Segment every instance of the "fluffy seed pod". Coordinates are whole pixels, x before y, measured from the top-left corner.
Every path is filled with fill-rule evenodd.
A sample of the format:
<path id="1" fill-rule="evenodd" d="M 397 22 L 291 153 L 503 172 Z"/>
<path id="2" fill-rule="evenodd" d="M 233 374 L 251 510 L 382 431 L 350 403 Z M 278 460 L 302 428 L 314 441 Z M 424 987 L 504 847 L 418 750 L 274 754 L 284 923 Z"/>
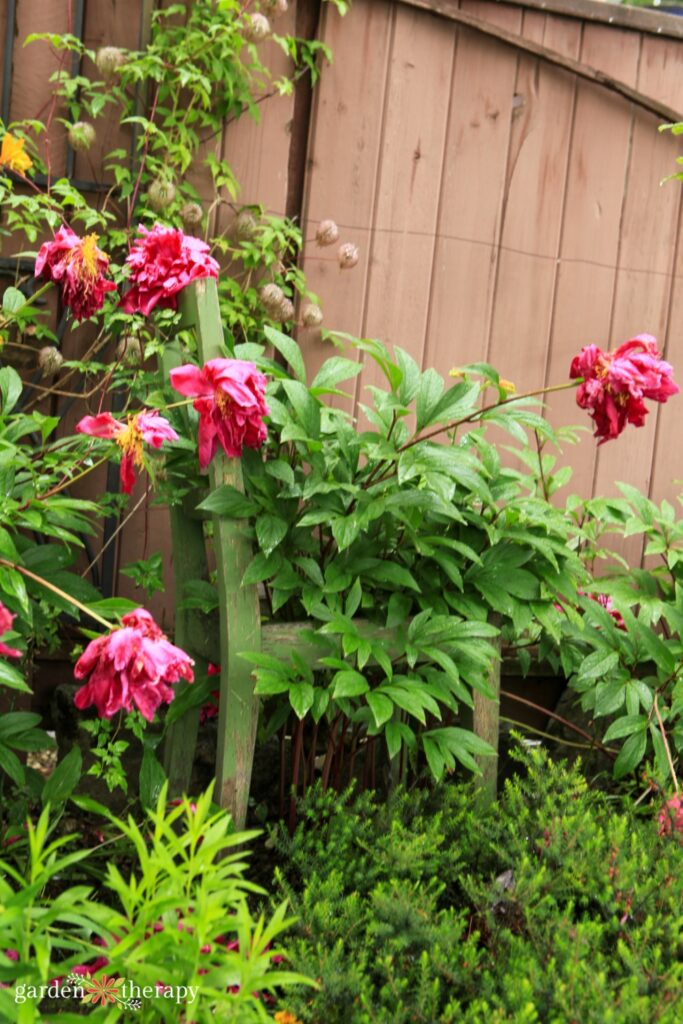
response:
<path id="1" fill-rule="evenodd" d="M 148 201 L 150 206 L 155 212 L 159 212 L 167 208 L 174 201 L 176 193 L 175 187 L 171 182 L 160 178 L 152 182 L 149 187 L 147 194 Z"/>
<path id="2" fill-rule="evenodd" d="M 303 308 L 302 315 L 302 322 L 304 326 L 314 328 L 319 327 L 323 320 L 323 314 L 319 306 L 312 304 L 308 304 Z"/>
<path id="3" fill-rule="evenodd" d="M 316 243 L 321 247 L 331 245 L 338 241 L 339 237 L 339 228 L 333 220 L 327 219 L 321 222 L 316 233 Z"/>
<path id="4" fill-rule="evenodd" d="M 344 243 L 339 247 L 338 254 L 338 260 L 341 270 L 354 268 L 359 261 L 360 255 L 359 249 L 353 243 Z"/>
<path id="5" fill-rule="evenodd" d="M 90 122 L 79 121 L 72 124 L 68 130 L 68 139 L 70 144 L 73 149 L 80 152 L 84 152 L 89 150 L 95 140 L 96 136 L 95 128 Z"/>
<path id="6" fill-rule="evenodd" d="M 294 319 L 295 315 L 295 309 L 293 304 L 289 299 L 285 298 L 279 308 L 276 318 L 278 321 L 283 323 Z"/>
<path id="7" fill-rule="evenodd" d="M 272 283 L 262 287 L 259 294 L 262 303 L 268 313 L 273 314 L 277 313 L 285 300 L 284 294 L 282 290 L 278 285 Z"/>
<path id="8" fill-rule="evenodd" d="M 117 47 L 107 46 L 99 49 L 95 58 L 95 63 L 102 76 L 109 77 L 113 76 L 117 69 L 123 65 L 126 59 L 124 51 Z"/>
<path id="9" fill-rule="evenodd" d="M 243 241 L 247 241 L 253 238 L 257 227 L 257 220 L 249 210 L 242 210 L 235 219 L 233 230 L 234 237 L 238 240 Z"/>
<path id="10" fill-rule="evenodd" d="M 247 16 L 244 34 L 248 41 L 256 43 L 261 42 L 269 37 L 271 33 L 271 27 L 268 18 L 258 12 Z"/>
<path id="11" fill-rule="evenodd" d="M 286 13 L 288 9 L 288 0 L 266 0 L 262 5 L 268 16 L 274 19 Z"/>
<path id="12" fill-rule="evenodd" d="M 138 337 L 134 335 L 123 335 L 119 341 L 116 350 L 116 360 L 130 366 L 140 366 L 143 361 L 143 352 L 141 343 Z"/>
<path id="13" fill-rule="evenodd" d="M 180 213 L 183 224 L 187 227 L 192 227 L 201 223 L 204 215 L 203 207 L 198 202 L 188 201 L 182 208 Z"/>
<path id="14" fill-rule="evenodd" d="M 44 346 L 39 352 L 38 357 L 38 364 L 41 370 L 43 376 L 52 376 L 58 373 L 64 361 L 62 354 L 53 346 Z"/>

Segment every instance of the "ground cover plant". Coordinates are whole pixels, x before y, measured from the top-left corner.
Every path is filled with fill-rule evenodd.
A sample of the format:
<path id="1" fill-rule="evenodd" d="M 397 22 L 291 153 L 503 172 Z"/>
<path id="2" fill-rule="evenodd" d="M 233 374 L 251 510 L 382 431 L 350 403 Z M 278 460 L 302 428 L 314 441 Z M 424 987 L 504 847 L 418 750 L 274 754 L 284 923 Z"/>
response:
<path id="1" fill-rule="evenodd" d="M 581 432 L 550 429 L 541 403 L 571 388 L 599 443 L 616 443 L 680 390 L 653 337 L 641 333 L 612 350 L 579 341 L 565 380 L 528 394 L 485 363 L 454 367 L 448 380 L 379 340 L 328 335 L 330 356 L 311 380 L 296 328 L 321 325 L 323 314 L 300 269 L 301 226 L 238 203 L 231 167 L 209 148 L 226 120 L 258 113 L 261 100 L 320 72 L 325 47 L 273 31 L 286 2 L 248 11 L 231 1 L 171 6 L 152 15 L 150 43 L 138 54 L 108 46 L 92 54 L 72 34 L 31 37 L 59 55 L 47 120 L 3 125 L 0 153 L 1 230 L 27 250 L 2 298 L 0 402 L 0 717 L 0 1005 L 7 1020 L 115 1020 L 355 1021 L 596 1019 L 612 1003 L 615 1021 L 673 1020 L 680 954 L 677 875 L 683 818 L 678 778 L 682 740 L 680 524 L 673 509 L 625 488 L 621 499 L 558 498 L 570 476 L 560 457 Z M 512 782 L 495 810 L 465 780 L 489 764 L 495 749 L 474 723 L 478 707 L 495 705 L 502 653 L 527 670 L 535 659 L 562 674 L 591 723 L 572 735 L 609 758 L 611 773 L 600 781 L 625 809 L 621 818 L 573 772 L 527 756 L 527 780 Z M 170 508 L 177 619 L 163 628 L 139 601 L 102 596 L 94 566 L 147 497 Z M 32 664 L 54 650 L 73 661 L 73 738 L 60 734 L 61 760 L 47 778 L 32 759 L 55 744 L 40 713 L 14 702 L 30 695 Z M 111 186 L 93 199 L 55 173 L 45 134 L 61 123 L 73 151 L 90 153 L 103 117 L 115 111 L 131 142 L 104 159 Z M 243 830 L 254 740 L 269 786 L 251 797 L 250 816 L 288 822 L 259 852 L 262 892 L 251 882 L 243 852 L 258 836 Z M 218 789 L 188 797 L 198 724 L 213 741 Z M 364 362 L 374 362 L 384 381 L 364 394 L 360 421 L 336 404 Z M 328 219 L 317 227 L 316 241 L 346 274 L 358 262 L 358 250 Z M 123 568 L 147 596 L 166 586 L 160 552 Z M 611 538 L 640 534 L 656 567 L 633 568 L 610 553 Z M 291 76 L 272 80 L 258 47 L 268 36 L 292 58 Z M 250 602 L 254 629 L 227 643 L 226 622 Z M 207 205 L 186 172 L 203 161 L 215 198 Z M 66 1009 L 49 985 L 80 981 L 85 989 Z M 96 500 L 81 489 L 107 466 L 106 489 Z M 104 802 L 87 793 L 92 777 L 103 782 Z M 62 312 L 57 329 L 46 314 L 48 297 Z M 37 340 L 39 378 L 26 370 Z M 273 884 L 270 869 L 275 854 L 283 864 Z"/>

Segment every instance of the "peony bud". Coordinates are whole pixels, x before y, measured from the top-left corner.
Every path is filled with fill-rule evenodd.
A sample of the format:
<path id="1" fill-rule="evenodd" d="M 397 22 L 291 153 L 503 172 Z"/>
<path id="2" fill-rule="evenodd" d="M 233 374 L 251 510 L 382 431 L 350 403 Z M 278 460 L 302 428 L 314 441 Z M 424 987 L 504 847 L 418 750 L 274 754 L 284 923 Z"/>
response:
<path id="1" fill-rule="evenodd" d="M 271 27 L 267 17 L 259 13 L 255 13 L 247 16 L 244 34 L 248 41 L 256 43 L 261 42 L 270 36 L 271 32 Z"/>
<path id="2" fill-rule="evenodd" d="M 359 261 L 360 255 L 359 249 L 353 243 L 343 243 L 338 250 L 338 260 L 341 270 L 354 268 Z"/>
<path id="3" fill-rule="evenodd" d="M 174 201 L 176 194 L 175 186 L 171 182 L 160 178 L 152 182 L 148 189 L 147 196 L 150 207 L 156 212 L 160 212 L 168 207 Z"/>
<path id="4" fill-rule="evenodd" d="M 64 361 L 63 356 L 56 347 L 47 345 L 39 351 L 38 358 L 38 364 L 42 371 L 42 376 L 52 376 L 58 373 Z"/>
<path id="5" fill-rule="evenodd" d="M 257 227 L 257 220 L 249 210 L 242 210 L 235 219 L 233 230 L 234 237 L 238 240 L 247 241 L 253 238 Z"/>
<path id="6" fill-rule="evenodd" d="M 316 233 L 316 243 L 321 247 L 331 245 L 337 242 L 339 237 L 339 228 L 333 220 L 327 219 L 321 222 Z"/>
<path id="7" fill-rule="evenodd" d="M 116 360 L 130 366 L 140 366 L 143 361 L 143 352 L 141 343 L 138 337 L 134 335 L 124 335 L 120 339 L 116 349 Z"/>
<path id="8" fill-rule="evenodd" d="M 285 300 L 284 294 L 282 290 L 278 285 L 272 283 L 262 287 L 259 294 L 262 303 L 266 310 L 271 314 L 276 314 L 279 310 Z"/>
<path id="9" fill-rule="evenodd" d="M 183 224 L 187 227 L 195 226 L 201 223 L 204 215 L 203 207 L 198 202 L 188 201 L 181 209 L 180 214 Z"/>
<path id="10" fill-rule="evenodd" d="M 84 152 L 89 150 L 96 138 L 96 134 L 94 126 L 88 122 L 78 121 L 69 126 L 68 133 L 68 139 L 70 144 L 73 149 L 79 152 Z"/>
<path id="11" fill-rule="evenodd" d="M 294 319 L 295 315 L 295 309 L 293 304 L 289 299 L 285 298 L 281 304 L 277 313 L 273 318 L 283 323 Z"/>
<path id="12" fill-rule="evenodd" d="M 314 328 L 319 327 L 323 320 L 323 314 L 319 306 L 312 304 L 308 304 L 303 308 L 302 315 L 302 322 L 304 326 Z"/>
<path id="13" fill-rule="evenodd" d="M 113 76 L 117 69 L 123 65 L 126 59 L 124 51 L 117 47 L 107 46 L 99 49 L 95 58 L 95 63 L 102 76 L 109 77 Z"/>

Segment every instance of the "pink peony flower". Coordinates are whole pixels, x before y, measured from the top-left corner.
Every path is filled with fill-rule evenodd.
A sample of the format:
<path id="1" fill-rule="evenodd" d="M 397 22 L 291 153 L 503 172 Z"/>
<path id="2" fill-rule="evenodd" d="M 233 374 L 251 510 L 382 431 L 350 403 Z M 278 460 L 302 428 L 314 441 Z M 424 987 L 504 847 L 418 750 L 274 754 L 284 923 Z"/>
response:
<path id="1" fill-rule="evenodd" d="M 94 704 L 101 717 L 110 718 L 121 709 L 132 711 L 135 705 L 148 721 L 152 721 L 159 705 L 164 702 L 170 703 L 174 695 L 171 684 L 183 679 L 193 682 L 192 660 L 184 651 L 171 644 L 146 610 L 139 608 L 123 616 L 122 626 L 90 642 L 76 664 L 73 675 L 79 680 L 89 677 L 87 682 L 76 694 L 74 700 L 77 707 L 83 709 Z"/>
<path id="2" fill-rule="evenodd" d="M 147 317 L 155 306 L 177 309 L 177 294 L 194 280 L 209 277 L 217 278 L 219 269 L 218 262 L 210 255 L 209 247 L 204 241 L 184 234 L 179 229 L 169 228 L 158 223 L 150 230 L 141 225 L 139 230 L 143 237 L 136 239 L 126 260 L 131 269 L 130 280 L 132 286 L 122 299 L 120 304 L 126 313 L 140 312 Z"/>
<path id="3" fill-rule="evenodd" d="M 115 283 L 105 277 L 109 264 L 109 259 L 96 245 L 98 238 L 97 234 L 91 234 L 82 239 L 69 228 L 61 226 L 53 241 L 44 243 L 39 250 L 35 266 L 35 276 L 45 278 L 60 286 L 63 303 L 70 308 L 76 320 L 85 320 L 101 309 L 107 292 L 116 290 Z"/>
<path id="4" fill-rule="evenodd" d="M 606 353 L 595 345 L 586 346 L 572 361 L 570 375 L 571 379 L 584 378 L 577 391 L 577 404 L 584 409 L 589 409 L 596 427 L 594 436 L 600 438 L 600 444 L 619 435 L 628 423 L 643 427 L 648 410 L 644 398 L 663 403 L 680 390 L 672 378 L 672 367 L 660 358 L 654 337 L 644 334 L 629 340 L 612 353 Z"/>
<path id="5" fill-rule="evenodd" d="M 266 377 L 250 362 L 232 359 L 217 358 L 209 361 L 201 368 L 187 364 L 170 371 L 171 384 L 182 396 L 195 397 L 194 408 L 200 413 L 199 434 L 199 460 L 201 468 L 205 468 L 214 456 L 219 443 L 229 458 L 240 458 L 243 446 L 257 448 L 267 439 L 267 430 L 262 418 L 269 413 L 265 400 Z"/>
<path id="6" fill-rule="evenodd" d="M 15 616 L 0 601 L 0 636 L 2 636 L 11 629 Z M 22 657 L 22 653 L 19 649 L 11 648 L 0 640 L 0 655 L 17 658 Z"/>
<path id="7" fill-rule="evenodd" d="M 115 440 L 122 451 L 120 474 L 122 493 L 131 494 L 136 479 L 135 469 L 144 469 L 143 441 L 156 449 L 160 448 L 164 441 L 178 440 L 178 436 L 169 423 L 155 411 L 143 411 L 128 418 L 126 423 L 116 420 L 108 413 L 83 417 L 76 426 L 76 431 L 91 436 Z"/>
<path id="8" fill-rule="evenodd" d="M 219 710 L 220 689 L 211 690 L 209 700 L 201 707 L 199 720 L 200 724 L 204 724 L 208 721 L 218 716 Z M 207 676 L 213 676 L 220 675 L 221 667 L 210 662 L 207 667 Z"/>
<path id="9" fill-rule="evenodd" d="M 661 836 L 668 835 L 674 832 L 683 834 L 683 796 L 680 794 L 676 794 L 667 801 L 659 812 L 658 819 L 659 826 L 658 833 Z"/>

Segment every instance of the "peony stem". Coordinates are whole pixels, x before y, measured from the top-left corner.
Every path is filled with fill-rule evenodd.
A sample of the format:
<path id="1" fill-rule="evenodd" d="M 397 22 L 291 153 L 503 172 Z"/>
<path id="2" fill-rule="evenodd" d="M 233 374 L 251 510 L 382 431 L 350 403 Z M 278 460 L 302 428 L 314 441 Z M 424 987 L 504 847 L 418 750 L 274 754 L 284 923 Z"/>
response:
<path id="1" fill-rule="evenodd" d="M 655 692 L 654 699 L 654 708 L 660 729 L 669 768 L 676 794 L 679 794 L 679 786 L 677 777 L 671 754 L 667 737 L 657 700 L 657 695 Z"/>
<path id="2" fill-rule="evenodd" d="M 574 388 L 583 383 L 583 378 L 576 378 L 562 384 L 549 386 L 512 396 L 508 399 L 487 405 L 460 419 L 438 427 L 429 433 L 420 435 L 403 445 L 398 451 L 402 452 L 422 441 L 432 438 L 440 433 L 455 429 L 462 424 L 473 421 L 487 412 L 523 399 Z"/>
<path id="3" fill-rule="evenodd" d="M 106 620 L 60 588 L 46 580 L 40 576 L 21 566 L 0 557 L 0 565 L 16 571 L 28 578 L 38 583 L 68 602 L 102 625 L 109 631 L 112 629 L 112 623 Z"/>
<path id="4" fill-rule="evenodd" d="M 44 494 L 36 496 L 35 500 L 45 500 L 51 497 L 80 480 L 93 471 L 98 468 L 109 460 L 109 456 L 105 456 L 75 476 L 67 479 Z"/>

